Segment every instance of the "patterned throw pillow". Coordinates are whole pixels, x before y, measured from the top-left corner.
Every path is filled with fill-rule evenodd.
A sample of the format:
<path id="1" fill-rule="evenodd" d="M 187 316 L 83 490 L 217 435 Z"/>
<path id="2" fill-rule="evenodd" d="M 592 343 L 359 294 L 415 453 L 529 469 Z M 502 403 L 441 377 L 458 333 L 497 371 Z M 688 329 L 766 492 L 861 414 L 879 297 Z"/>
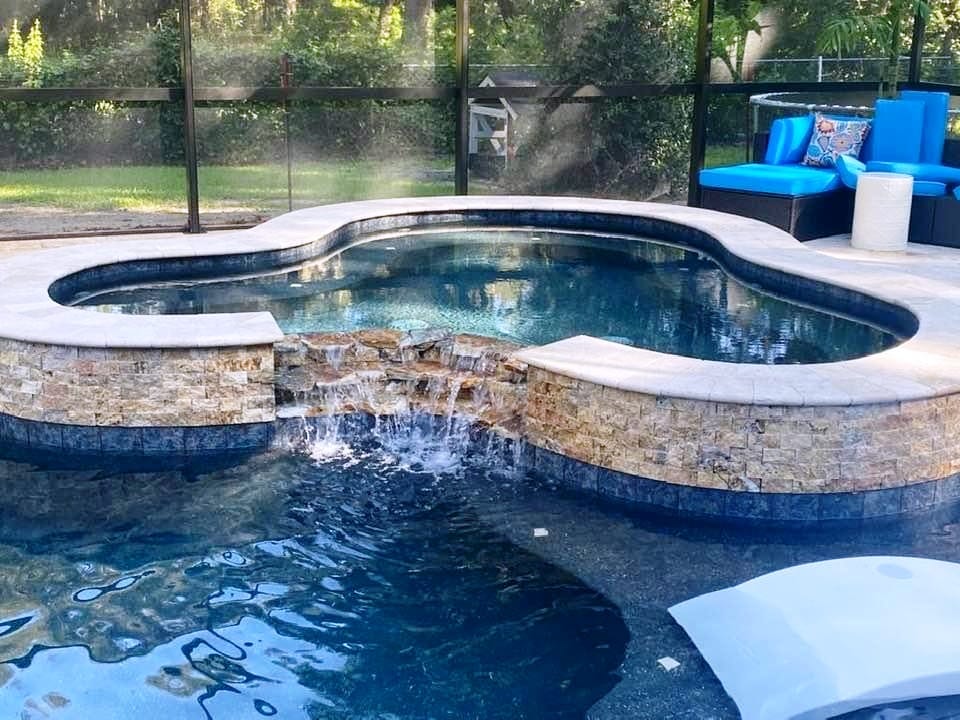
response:
<path id="1" fill-rule="evenodd" d="M 849 117 L 831 117 L 818 112 L 815 116 L 813 133 L 802 164 L 830 168 L 836 167 L 836 158 L 842 154 L 857 159 L 870 130 L 870 120 Z"/>

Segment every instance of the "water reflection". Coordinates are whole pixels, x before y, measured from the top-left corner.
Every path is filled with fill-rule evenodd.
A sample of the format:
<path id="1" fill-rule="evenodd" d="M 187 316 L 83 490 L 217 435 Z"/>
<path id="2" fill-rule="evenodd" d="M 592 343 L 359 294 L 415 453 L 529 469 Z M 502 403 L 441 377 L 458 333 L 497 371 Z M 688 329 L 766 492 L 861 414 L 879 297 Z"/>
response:
<path id="1" fill-rule="evenodd" d="M 83 304 L 108 312 L 159 313 L 226 312 L 257 309 L 272 312 L 286 333 L 388 327 L 407 330 L 431 326 L 508 339 L 525 344 L 542 344 L 583 333 L 656 350 L 707 359 L 757 363 L 823 362 L 865 355 L 892 346 L 897 340 L 885 331 L 832 314 L 790 303 L 741 284 L 705 255 L 664 244 L 540 230 L 485 230 L 403 235 L 355 246 L 331 258 L 287 273 L 226 281 L 120 289 L 81 299 Z"/>
<path id="2" fill-rule="evenodd" d="M 0 535 L 0 717 L 104 719 L 117 718 L 383 718 L 576 718 L 614 685 L 628 635 L 618 609 L 568 573 L 517 547 L 484 523 L 470 506 L 474 498 L 529 491 L 480 468 L 461 467 L 455 475 L 414 477 L 397 465 L 384 465 L 378 448 L 363 446 L 353 464 L 338 461 L 319 466 L 306 456 L 278 450 L 206 471 L 196 466 L 159 472 L 114 473 L 107 469 L 55 470 L 22 461 L 0 461 L 5 504 Z"/>

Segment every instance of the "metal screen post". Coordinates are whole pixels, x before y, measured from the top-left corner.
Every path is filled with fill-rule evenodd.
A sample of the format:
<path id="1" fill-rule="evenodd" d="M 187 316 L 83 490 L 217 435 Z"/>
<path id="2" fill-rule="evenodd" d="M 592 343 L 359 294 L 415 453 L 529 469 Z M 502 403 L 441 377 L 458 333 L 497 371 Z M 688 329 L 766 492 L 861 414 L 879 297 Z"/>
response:
<path id="1" fill-rule="evenodd" d="M 455 194 L 460 195 L 468 195 L 469 133 L 469 100 L 468 96 L 469 80 L 469 0 L 457 0 L 455 55 L 455 63 L 457 75 L 455 149 Z"/>
<path id="2" fill-rule="evenodd" d="M 288 201 L 288 211 L 293 211 L 292 186 L 292 155 L 290 125 L 290 106 L 289 93 L 292 83 L 292 67 L 289 55 L 284 52 L 281 57 L 280 79 L 283 92 L 283 108 L 285 140 Z"/>
<path id="3" fill-rule="evenodd" d="M 701 0 L 696 49 L 695 82 L 692 133 L 690 151 L 690 160 L 688 190 L 688 206 L 698 206 L 700 198 L 698 175 L 704 164 L 706 149 L 706 131 L 711 63 L 712 24 L 714 15 L 715 0 Z"/>
<path id="4" fill-rule="evenodd" d="M 204 232 L 200 224 L 199 207 L 198 167 L 195 116 L 193 70 L 191 17 L 190 0 L 180 0 L 181 24 L 181 73 L 184 97 L 184 141 L 187 184 L 188 218 L 187 232 L 194 233 Z"/>

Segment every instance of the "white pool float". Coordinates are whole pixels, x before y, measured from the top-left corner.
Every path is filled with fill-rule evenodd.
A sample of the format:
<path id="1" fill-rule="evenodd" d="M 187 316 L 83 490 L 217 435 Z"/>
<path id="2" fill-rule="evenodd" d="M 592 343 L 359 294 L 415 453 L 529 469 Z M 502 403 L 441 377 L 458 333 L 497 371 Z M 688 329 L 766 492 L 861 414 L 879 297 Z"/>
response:
<path id="1" fill-rule="evenodd" d="M 881 556 L 849 558 L 802 565 L 764 575 L 736 586 L 696 597 L 671 607 L 668 611 L 687 632 L 738 707 L 743 720 L 819 720 L 871 706 L 919 698 L 930 698 L 960 693 L 960 564 L 919 558 Z"/>

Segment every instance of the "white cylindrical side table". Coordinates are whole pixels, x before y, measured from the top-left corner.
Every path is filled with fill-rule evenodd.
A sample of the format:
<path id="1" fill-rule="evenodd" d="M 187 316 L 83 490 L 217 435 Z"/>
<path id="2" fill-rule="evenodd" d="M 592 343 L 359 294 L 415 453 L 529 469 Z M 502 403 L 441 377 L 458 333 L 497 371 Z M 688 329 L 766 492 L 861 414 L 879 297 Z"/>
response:
<path id="1" fill-rule="evenodd" d="M 905 174 L 881 172 L 865 172 L 859 175 L 857 182 L 851 244 L 855 248 L 879 251 L 905 251 L 907 246 L 913 189 L 913 177 Z"/>

